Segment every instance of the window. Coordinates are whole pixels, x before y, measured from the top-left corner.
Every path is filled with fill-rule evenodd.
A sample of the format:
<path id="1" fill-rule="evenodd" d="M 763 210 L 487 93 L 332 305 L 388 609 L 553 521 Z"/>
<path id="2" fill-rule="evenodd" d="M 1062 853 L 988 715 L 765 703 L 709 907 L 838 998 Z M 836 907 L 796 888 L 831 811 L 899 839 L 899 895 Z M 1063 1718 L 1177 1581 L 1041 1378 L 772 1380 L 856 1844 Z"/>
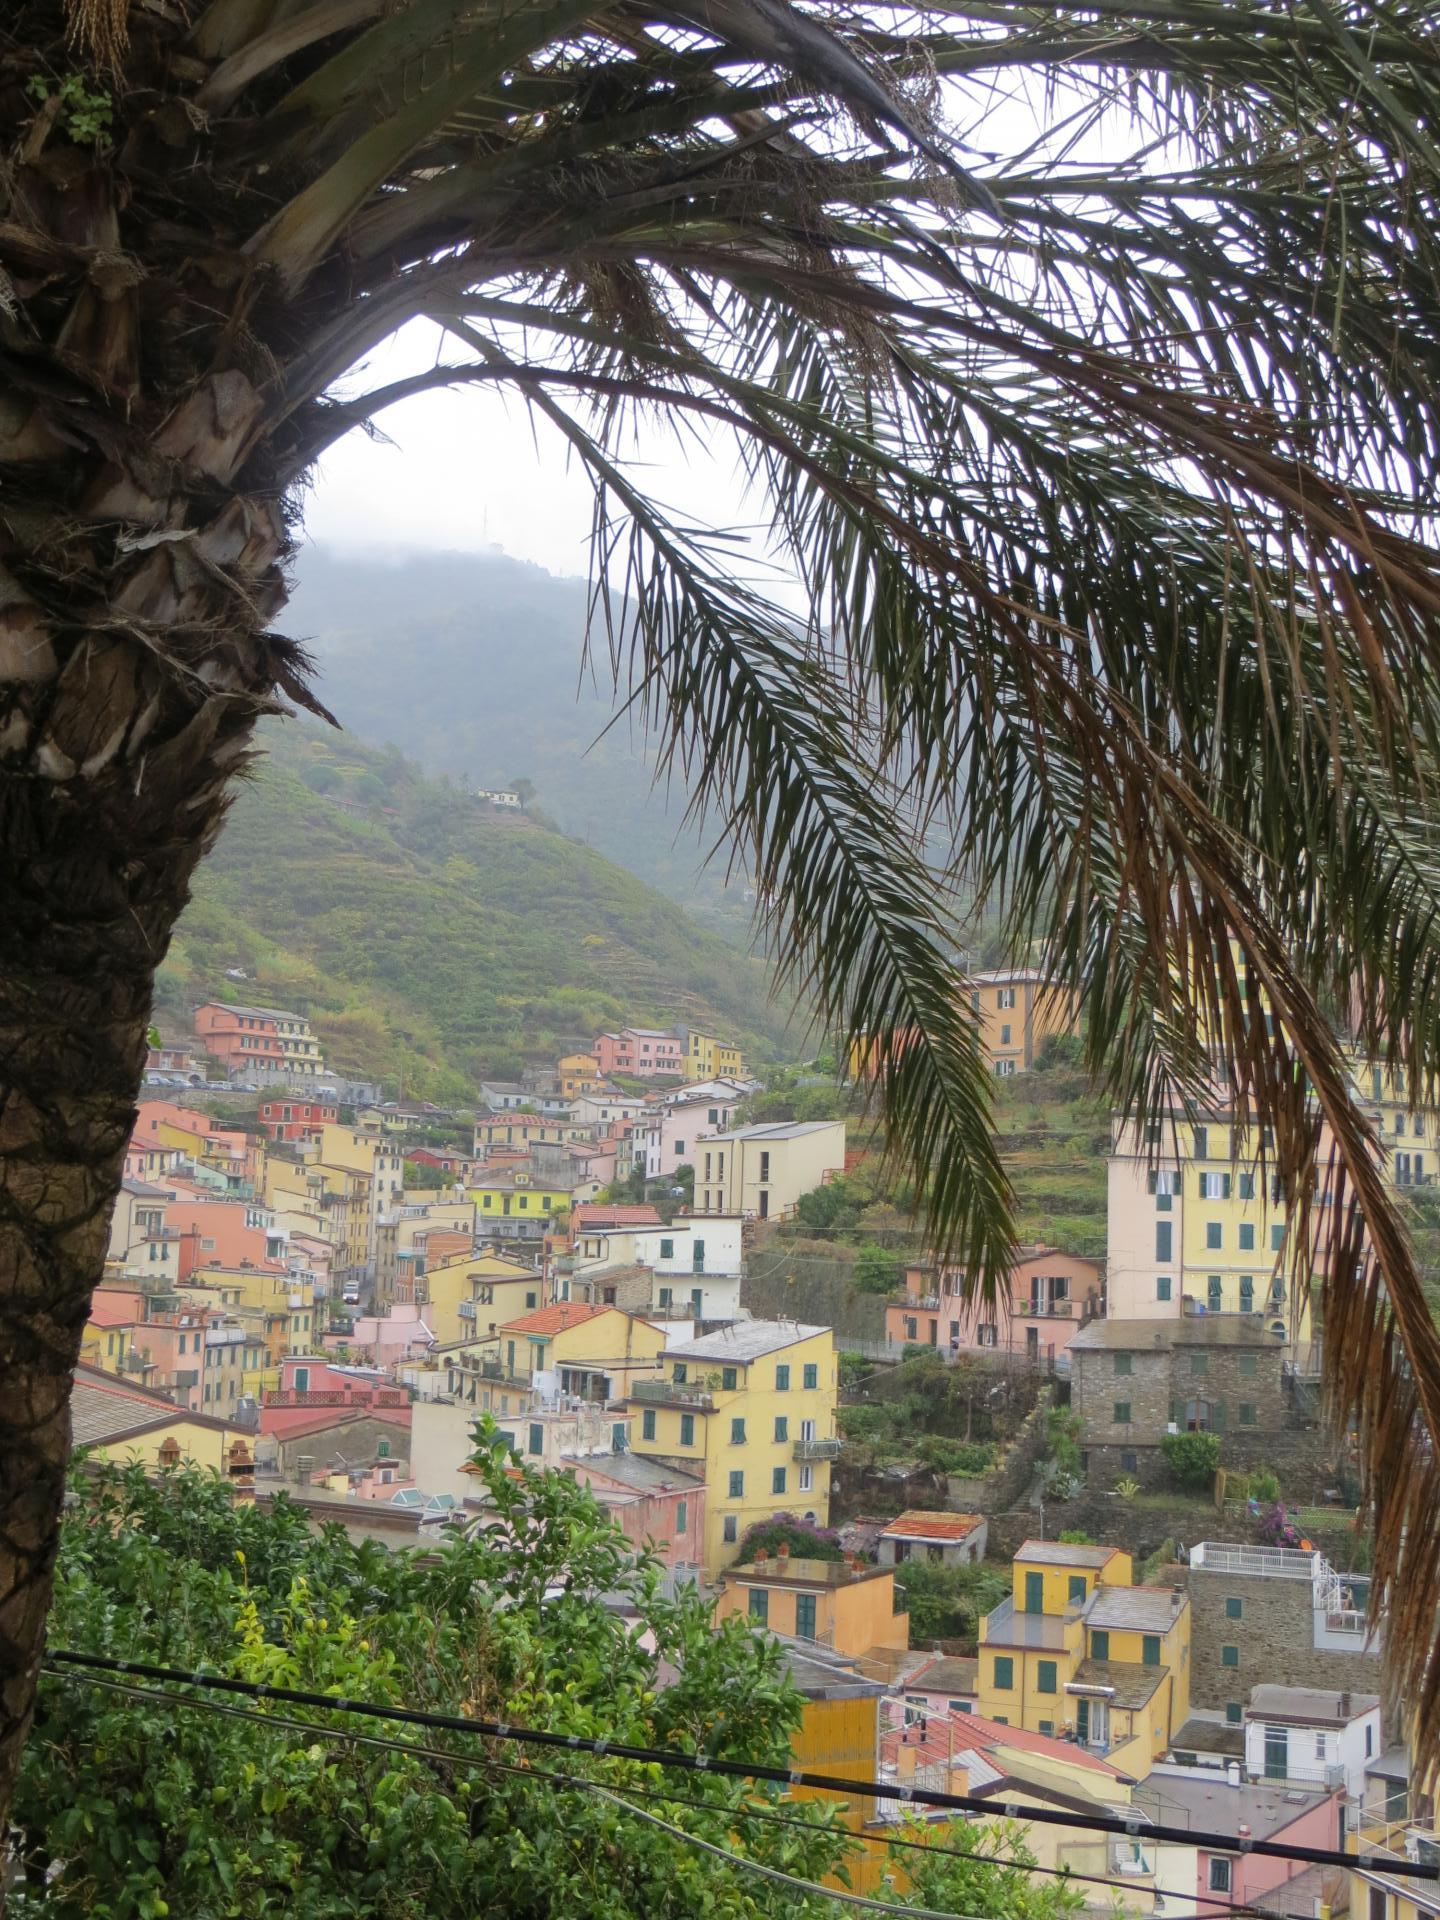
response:
<path id="1" fill-rule="evenodd" d="M 687 1367 L 685 1363 L 675 1363 L 672 1376 L 674 1383 L 683 1385 L 687 1383 Z"/>
<path id="2" fill-rule="evenodd" d="M 743 1446 L 746 1442 L 746 1434 L 745 1419 L 741 1418 L 732 1418 L 730 1433 L 730 1445 L 735 1446 Z"/>
<path id="3" fill-rule="evenodd" d="M 1241 1251 L 1253 1251 L 1255 1247 L 1255 1229 L 1253 1223 L 1240 1223 L 1238 1231 L 1239 1236 L 1238 1243 Z"/>
<path id="4" fill-rule="evenodd" d="M 1114 1357 L 1114 1364 L 1113 1371 L 1116 1376 L 1130 1376 L 1133 1371 L 1133 1356 L 1127 1352 L 1115 1352 Z"/>
<path id="5" fill-rule="evenodd" d="M 947 1702 L 949 1712 L 955 1713 L 967 1713 L 973 1711 L 971 1702 L 963 1700 L 952 1699 Z"/>
<path id="6" fill-rule="evenodd" d="M 1130 1401 L 1115 1401 L 1113 1405 L 1113 1425 L 1130 1425 L 1132 1409 Z"/>
<path id="7" fill-rule="evenodd" d="M 1169 1221 L 1157 1221 L 1155 1231 L 1155 1255 L 1157 1262 L 1168 1263 L 1173 1259 L 1173 1223 Z"/>
<path id="8" fill-rule="evenodd" d="M 685 1144 L 683 1140 L 677 1139 L 674 1143 L 674 1152 L 678 1158 L 683 1158 L 685 1150 Z"/>
<path id="9" fill-rule="evenodd" d="M 1227 1619 L 1239 1620 L 1243 1618 L 1243 1601 L 1240 1597 L 1226 1597 L 1225 1604 L 1225 1615 Z"/>
<path id="10" fill-rule="evenodd" d="M 668 1287 L 661 1287 L 658 1294 L 658 1303 L 661 1308 L 669 1307 L 672 1303 L 672 1289 Z"/>
<path id="11" fill-rule="evenodd" d="M 1231 1862 L 1228 1857 L 1217 1855 L 1210 1858 L 1209 1865 L 1208 1884 L 1211 1891 L 1229 1893 L 1231 1886 Z"/>
<path id="12" fill-rule="evenodd" d="M 998 1346 L 998 1329 L 996 1323 L 983 1323 L 978 1328 L 978 1346 L 993 1348 Z"/>
<path id="13" fill-rule="evenodd" d="M 772 1494 L 783 1495 L 787 1492 L 787 1469 L 783 1466 L 777 1466 L 772 1469 Z"/>
<path id="14" fill-rule="evenodd" d="M 1095 1660 L 1103 1661 L 1109 1659 L 1109 1637 L 1108 1630 L 1092 1630 L 1090 1637 L 1090 1657 Z"/>
<path id="15" fill-rule="evenodd" d="M 1211 1312 L 1220 1312 L 1223 1302 L 1223 1284 L 1222 1277 L 1218 1275 L 1209 1275 L 1207 1283 L 1207 1304 Z"/>
<path id="16" fill-rule="evenodd" d="M 1013 1689 L 1013 1659 L 1008 1656 L 997 1656 L 994 1661 L 994 1669 L 993 1682 L 996 1689 L 1007 1691 Z"/>
<path id="17" fill-rule="evenodd" d="M 796 1597 L 795 1620 L 795 1633 L 797 1638 L 811 1640 L 816 1637 L 816 1596 L 812 1594 L 800 1594 Z"/>
<path id="18" fill-rule="evenodd" d="M 298 1392 L 305 1392 L 309 1391 L 310 1375 L 310 1369 L 303 1367 L 298 1367 L 294 1370 L 293 1379 L 294 1389 Z"/>
<path id="19" fill-rule="evenodd" d="M 762 1151 L 759 1157 L 759 1182 L 766 1183 L 770 1178 L 770 1161 L 771 1157 L 769 1151 Z"/>
<path id="20" fill-rule="evenodd" d="M 1167 1275 L 1157 1277 L 1156 1288 L 1156 1297 L 1158 1302 L 1168 1302 L 1172 1300 L 1172 1278 Z"/>
<path id="21" fill-rule="evenodd" d="M 1069 1604 L 1076 1605 L 1083 1604 L 1087 1596 L 1087 1583 L 1084 1575 L 1070 1575 L 1068 1581 L 1068 1592 L 1067 1596 Z"/>
<path id="22" fill-rule="evenodd" d="M 1242 1427 L 1253 1427 L 1259 1424 L 1255 1417 L 1255 1402 L 1251 1400 L 1241 1400 L 1240 1405 L 1240 1423 Z"/>
<path id="23" fill-rule="evenodd" d="M 694 1445 L 694 1430 L 695 1424 L 693 1414 L 686 1413 L 681 1415 L 680 1424 L 680 1445 L 689 1447 Z"/>
<path id="24" fill-rule="evenodd" d="M 1204 1126 L 1198 1126 L 1194 1128 L 1193 1141 L 1193 1155 L 1196 1160 L 1203 1160 L 1208 1158 L 1208 1128 Z"/>
<path id="25" fill-rule="evenodd" d="M 656 1437 L 656 1415 L 654 1409 L 645 1409 L 642 1414 L 642 1439 L 652 1443 Z"/>
<path id="26" fill-rule="evenodd" d="M 1057 1679 L 1057 1662 L 1049 1660 L 1040 1660 L 1037 1664 L 1037 1691 L 1042 1694 L 1054 1694 L 1058 1692 Z"/>
<path id="27" fill-rule="evenodd" d="M 1229 1174 L 1202 1172 L 1199 1176 L 1199 1194 L 1202 1199 L 1220 1200 L 1229 1198 L 1231 1179 Z"/>
<path id="28" fill-rule="evenodd" d="M 788 1416 L 776 1416 L 774 1422 L 774 1441 L 779 1444 L 788 1443 Z"/>
<path id="29" fill-rule="evenodd" d="M 1016 1005 L 1016 988 L 999 988 L 997 995 L 997 1006 L 1002 1009 L 1013 1009 Z"/>
<path id="30" fill-rule="evenodd" d="M 1283 1248 L 1284 1240 L 1284 1226 L 1278 1223 L 1271 1226 L 1271 1249 L 1278 1252 Z"/>
<path id="31" fill-rule="evenodd" d="M 743 1469 L 729 1472 L 728 1481 L 728 1497 L 732 1499 L 742 1499 L 744 1495 L 744 1476 Z"/>
<path id="32" fill-rule="evenodd" d="M 1255 1177 L 1253 1173 L 1241 1173 L 1238 1177 L 1238 1197 L 1243 1200 L 1253 1200 L 1255 1196 Z"/>
<path id="33" fill-rule="evenodd" d="M 799 1488 L 801 1492 L 812 1491 L 814 1482 L 814 1471 L 811 1465 L 806 1464 L 799 1467 Z"/>
<path id="34" fill-rule="evenodd" d="M 1007 1046 L 1011 1044 L 1011 1026 L 1008 1024 L 1003 1024 L 1001 1030 L 1001 1044 Z"/>
<path id="35" fill-rule="evenodd" d="M 738 1383 L 738 1373 L 736 1368 L 732 1367 L 722 1368 L 722 1389 L 727 1392 L 736 1390 Z"/>
<path id="36" fill-rule="evenodd" d="M 1241 1702 L 1226 1702 L 1225 1717 L 1227 1724 L 1237 1725 L 1241 1724 L 1243 1716 Z"/>
<path id="37" fill-rule="evenodd" d="M 1328 1758 L 1327 1735 L 1323 1732 L 1317 1732 L 1315 1736 L 1315 1754 L 1317 1761 L 1325 1762 Z"/>
<path id="38" fill-rule="evenodd" d="M 1222 1661 L 1222 1668 L 1238 1669 L 1240 1664 L 1240 1653 L 1237 1645 L 1223 1645 L 1221 1649 Z"/>
<path id="39" fill-rule="evenodd" d="M 749 1593 L 749 1618 L 754 1624 L 763 1625 L 768 1624 L 768 1593 L 765 1589 L 752 1588 Z"/>
<path id="40" fill-rule="evenodd" d="M 775 1391 L 780 1392 L 789 1392 L 791 1368 L 787 1363 L 777 1365 L 775 1373 Z"/>
<path id="41" fill-rule="evenodd" d="M 905 1336 L 908 1341 L 916 1341 L 918 1337 L 918 1319 L 913 1316 L 905 1316 Z"/>
<path id="42" fill-rule="evenodd" d="M 1192 1376 L 1204 1376 L 1208 1374 L 1208 1353 L 1204 1351 L 1195 1351 L 1189 1355 L 1189 1371 Z"/>
<path id="43" fill-rule="evenodd" d="M 1133 1474 L 1138 1471 L 1138 1453 L 1130 1450 L 1124 1450 L 1121 1454 L 1121 1463 L 1122 1473 Z"/>
<path id="44" fill-rule="evenodd" d="M 529 1310 L 538 1306 L 538 1294 L 534 1291 L 527 1291 L 525 1298 L 526 1309 Z"/>
<path id="45" fill-rule="evenodd" d="M 1254 1278 L 1250 1275 L 1241 1275 L 1239 1282 L 1239 1293 L 1240 1305 L 1242 1312 L 1249 1312 L 1253 1309 L 1254 1287 Z"/>
<path id="46" fill-rule="evenodd" d="M 1223 1227 L 1221 1222 L 1206 1222 L 1206 1250 L 1220 1250 L 1223 1246 Z"/>
<path id="47" fill-rule="evenodd" d="M 1053 1720 L 1041 1720 L 1039 1724 L 1039 1732 L 1043 1735 L 1054 1735 L 1054 1724 Z"/>
<path id="48" fill-rule="evenodd" d="M 674 1259 L 674 1238 L 662 1238 L 660 1242 L 660 1259 Z"/>
<path id="49" fill-rule="evenodd" d="M 1373 1886 L 1368 1889 L 1368 1920 L 1386 1920 L 1388 1909 L 1388 1899 L 1383 1889 Z"/>
<path id="50" fill-rule="evenodd" d="M 818 1386 L 818 1363 L 805 1363 L 803 1371 L 802 1382 L 804 1390 L 816 1390 Z"/>
<path id="51" fill-rule="evenodd" d="M 1159 1635 L 1147 1634 L 1142 1636 L 1142 1665 L 1155 1668 L 1161 1664 L 1161 1639 Z"/>
<path id="52" fill-rule="evenodd" d="M 675 1532 L 677 1536 L 684 1536 L 688 1530 L 688 1501 L 682 1498 L 677 1502 L 676 1513 Z"/>
<path id="53" fill-rule="evenodd" d="M 738 1539 L 738 1515 L 728 1514 L 722 1517 L 722 1541 L 727 1544 L 735 1544 Z"/>
<path id="54" fill-rule="evenodd" d="M 1258 1373 L 1258 1357 L 1254 1352 L 1239 1354 L 1239 1374 L 1243 1377 L 1255 1378 Z"/>

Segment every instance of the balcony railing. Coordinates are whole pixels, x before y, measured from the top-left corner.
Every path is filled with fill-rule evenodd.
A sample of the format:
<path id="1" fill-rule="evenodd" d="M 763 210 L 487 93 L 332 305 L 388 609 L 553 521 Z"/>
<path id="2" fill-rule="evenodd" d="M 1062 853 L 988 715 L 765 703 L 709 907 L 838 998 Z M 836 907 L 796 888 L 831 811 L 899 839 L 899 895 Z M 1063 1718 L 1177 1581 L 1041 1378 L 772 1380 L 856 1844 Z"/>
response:
<path id="1" fill-rule="evenodd" d="M 1065 1650 L 1069 1642 L 1068 1629 L 1080 1620 L 1080 1608 L 1070 1608 L 1062 1615 L 1028 1613 L 1016 1607 L 1014 1599 L 1011 1595 L 982 1620 L 981 1643 L 1009 1647 Z"/>
<path id="2" fill-rule="evenodd" d="M 1013 1302 L 1011 1308 L 1012 1316 L 1034 1318 L 1072 1318 L 1076 1310 L 1075 1303 L 1069 1299 L 1047 1300 L 1032 1299 Z"/>
<path id="3" fill-rule="evenodd" d="M 634 1383 L 631 1390 L 632 1397 L 643 1402 L 707 1411 L 713 1411 L 714 1397 L 709 1390 L 697 1384 L 655 1380 L 641 1380 Z"/>
<path id="4" fill-rule="evenodd" d="M 839 1437 L 822 1438 L 813 1437 L 796 1439 L 793 1446 L 793 1458 L 799 1462 L 831 1461 L 839 1457 L 844 1443 Z"/>

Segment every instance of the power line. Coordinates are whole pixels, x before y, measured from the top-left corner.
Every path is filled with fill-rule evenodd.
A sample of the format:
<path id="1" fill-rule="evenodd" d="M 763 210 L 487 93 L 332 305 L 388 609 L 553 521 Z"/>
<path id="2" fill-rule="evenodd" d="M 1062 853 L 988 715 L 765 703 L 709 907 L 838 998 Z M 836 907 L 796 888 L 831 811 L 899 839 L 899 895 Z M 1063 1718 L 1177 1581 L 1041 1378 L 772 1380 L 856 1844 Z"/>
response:
<path id="1" fill-rule="evenodd" d="M 478 1761 L 455 1751 L 334 1728 L 203 1698 L 126 1684 L 79 1671 L 51 1671 L 46 1677 L 103 1689 L 138 1700 L 243 1719 L 272 1730 L 294 1731 L 320 1740 L 364 1745 L 392 1752 L 470 1766 L 485 1766 L 532 1780 L 539 1779 L 584 1789 L 597 1784 L 580 1777 L 530 1765 L 516 1766 L 486 1756 Z M 869 1846 L 916 1851 L 974 1862 L 978 1859 L 1011 1870 L 1115 1889 L 1119 1883 L 1112 1877 L 991 1854 L 977 1856 L 973 1851 L 939 1842 L 865 1830 L 836 1829 L 850 1839 Z M 624 1791 L 630 1795 L 709 1812 L 723 1811 L 728 1819 L 744 1819 L 797 1828 L 812 1834 L 827 1829 L 770 1805 L 727 1806 L 673 1791 L 627 1782 Z M 1227 1916 L 1253 1916 L 1253 1920 L 1265 1920 L 1263 1908 L 1234 1904 L 1227 1896 L 1195 1895 L 1201 1905 L 1223 1909 Z M 1215 1916 L 1196 1913 L 1175 1916 L 1173 1920 L 1215 1920 Z"/>
<path id="2" fill-rule="evenodd" d="M 543 1768 L 513 1765 L 484 1755 L 477 1760 L 450 1750 L 334 1728 L 205 1699 L 181 1696 L 156 1689 L 132 1686 L 86 1673 L 51 1670 L 50 1677 L 101 1688 L 128 1698 L 227 1715 L 276 1731 L 290 1731 L 335 1744 L 360 1745 L 394 1753 L 498 1771 L 531 1782 L 540 1781 L 602 1797 L 637 1818 L 650 1821 L 690 1845 L 716 1855 L 731 1864 L 806 1893 L 899 1916 L 901 1920 L 983 1920 L 978 1917 L 879 1901 L 812 1882 L 732 1853 L 628 1803 L 626 1799 L 596 1781 Z M 843 1828 L 826 1828 L 770 1808 L 725 1805 L 627 1782 L 624 1794 L 692 1807 L 730 1819 L 760 1820 L 861 1843 L 962 1859 L 1016 1871 L 1117 1888 L 1114 1879 L 976 1853 L 942 1844 Z M 1268 1920 L 1263 1908 L 1214 1899 L 1206 1904 L 1225 1907 L 1238 1920 Z M 1173 1920 L 1214 1920 L 1199 1913 L 1176 1915 Z"/>
<path id="3" fill-rule="evenodd" d="M 858 1780 L 701 1754 L 689 1754 L 512 1725 L 507 1722 L 357 1701 L 325 1694 L 57 1649 L 43 1663 L 53 1670 L 69 1667 L 231 1693 L 241 1696 L 521 1744 L 626 1759 L 676 1770 L 766 1781 L 852 1797 L 856 1795 L 985 1816 L 1000 1813 L 1035 1824 L 1172 1841 L 1210 1851 L 1259 1855 L 1349 1869 L 1366 1863 L 1364 1858 L 1334 1849 L 1307 1847 L 1152 1823 L 1136 1812 L 1123 1816 L 1094 1814 L 1078 1815 L 899 1783 Z M 1440 1864 L 1385 1861 L 1386 1872 L 1398 1877 L 1440 1882 Z"/>

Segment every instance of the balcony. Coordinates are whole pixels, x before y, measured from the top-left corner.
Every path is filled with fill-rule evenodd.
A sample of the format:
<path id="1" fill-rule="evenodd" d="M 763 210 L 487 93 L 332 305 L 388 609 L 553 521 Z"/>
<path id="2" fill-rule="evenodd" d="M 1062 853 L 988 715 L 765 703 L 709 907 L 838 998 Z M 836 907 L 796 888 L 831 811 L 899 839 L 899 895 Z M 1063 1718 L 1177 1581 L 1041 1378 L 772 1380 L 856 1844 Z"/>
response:
<path id="1" fill-rule="evenodd" d="M 697 1384 L 679 1383 L 671 1381 L 644 1380 L 633 1383 L 631 1397 L 641 1402 L 711 1412 L 714 1407 L 714 1396 L 709 1390 Z"/>
<path id="2" fill-rule="evenodd" d="M 798 1462 L 832 1461 L 839 1457 L 844 1443 L 839 1437 L 825 1438 L 799 1438 L 793 1444 L 793 1458 Z"/>
<path id="3" fill-rule="evenodd" d="M 1063 1616 L 1029 1613 L 1017 1608 L 1011 1595 L 982 1620 L 981 1644 L 999 1647 L 1064 1651 L 1070 1646 L 1071 1629 L 1080 1623 L 1080 1608 L 1068 1609 Z"/>
<path id="4" fill-rule="evenodd" d="M 472 1321 L 476 1320 L 477 1304 L 474 1300 L 460 1300 L 457 1305 L 457 1311 L 460 1318 L 464 1320 Z"/>
<path id="5" fill-rule="evenodd" d="M 1012 1317 L 1035 1318 L 1073 1318 L 1076 1311 L 1075 1303 L 1068 1299 L 1047 1301 L 1035 1299 L 1012 1302 L 1011 1310 Z"/>

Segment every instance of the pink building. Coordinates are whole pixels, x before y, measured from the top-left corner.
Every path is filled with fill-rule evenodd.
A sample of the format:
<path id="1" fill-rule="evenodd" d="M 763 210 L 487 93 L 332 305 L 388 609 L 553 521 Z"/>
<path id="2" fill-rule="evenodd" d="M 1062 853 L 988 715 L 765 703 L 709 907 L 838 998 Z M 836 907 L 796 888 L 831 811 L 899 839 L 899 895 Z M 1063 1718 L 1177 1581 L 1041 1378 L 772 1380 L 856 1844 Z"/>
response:
<path id="1" fill-rule="evenodd" d="M 686 1071 L 685 1044 L 676 1034 L 661 1030 L 626 1028 L 618 1032 L 598 1035 L 592 1048 L 601 1076 L 607 1079 L 616 1072 L 638 1077 L 673 1076 L 681 1079 Z"/>
<path id="2" fill-rule="evenodd" d="M 260 1432 L 284 1439 L 311 1426 L 322 1411 L 337 1419 L 354 1413 L 379 1412 L 409 1433 L 411 1398 L 407 1389 L 394 1386 L 381 1369 L 343 1366 L 317 1356 L 294 1355 L 281 1360 L 281 1389 L 266 1394 L 260 1412 Z"/>
<path id="3" fill-rule="evenodd" d="M 1101 1280 L 1099 1263 L 1052 1247 L 1023 1248 L 1011 1271 L 1008 1295 L 989 1306 L 966 1299 L 964 1273 L 917 1268 L 906 1269 L 905 1298 L 886 1307 L 886 1338 L 901 1346 L 932 1346 L 951 1355 L 1002 1352 L 1047 1365 L 1067 1348 L 1076 1331 L 1099 1313 Z"/>
<path id="4" fill-rule="evenodd" d="M 739 1096 L 732 1098 L 712 1097 L 666 1104 L 648 1116 L 644 1131 L 645 1169 L 647 1179 L 656 1179 L 672 1174 L 682 1165 L 694 1165 L 695 1142 L 726 1130 L 729 1118 L 740 1104 Z"/>
<path id="5" fill-rule="evenodd" d="M 636 1548 L 649 1544 L 666 1567 L 697 1566 L 703 1558 L 706 1488 L 705 1481 L 657 1460 L 627 1452 L 564 1461 L 564 1468 L 589 1489 Z"/>
<path id="6" fill-rule="evenodd" d="M 325 1336 L 327 1347 L 340 1347 L 365 1356 L 369 1364 L 386 1371 L 402 1360 L 423 1357 L 436 1343 L 436 1336 L 424 1318 L 425 1308 L 411 1303 L 395 1303 L 385 1316 L 365 1315 L 357 1317 L 350 1335 L 337 1334 Z"/>
<path id="7" fill-rule="evenodd" d="M 247 1267 L 283 1273 L 288 1269 L 283 1254 L 284 1238 L 264 1224 L 264 1211 L 241 1202 L 218 1199 L 194 1200 L 178 1190 L 166 1209 L 166 1226 L 179 1235 L 178 1279 L 183 1283 L 196 1268 L 212 1266 Z"/>
<path id="8" fill-rule="evenodd" d="M 1244 1780 L 1238 1769 L 1183 1767 L 1163 1764 L 1155 1768 L 1135 1792 L 1133 1804 L 1154 1819 L 1184 1825 L 1198 1832 L 1235 1837 L 1234 1848 L 1199 1849 L 1195 1898 L 1200 1910 L 1224 1916 L 1223 1901 L 1240 1910 L 1274 1893 L 1305 1870 L 1304 1862 L 1255 1854 L 1248 1849 L 1255 1840 L 1309 1848 L 1334 1849 L 1340 1846 L 1340 1792 L 1299 1790 L 1288 1780 Z"/>

